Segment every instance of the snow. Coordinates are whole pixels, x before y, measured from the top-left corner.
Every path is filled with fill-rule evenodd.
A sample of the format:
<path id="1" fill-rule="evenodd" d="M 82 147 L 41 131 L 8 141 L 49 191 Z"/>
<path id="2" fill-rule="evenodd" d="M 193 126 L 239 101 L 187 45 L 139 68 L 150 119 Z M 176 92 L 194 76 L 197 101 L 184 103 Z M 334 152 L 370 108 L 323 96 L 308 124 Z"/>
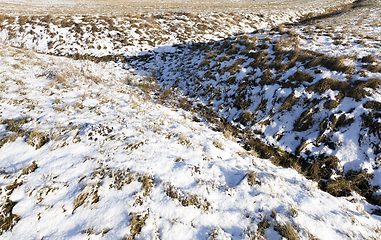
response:
<path id="1" fill-rule="evenodd" d="M 102 25 L 103 31 L 95 34 L 84 30 L 77 38 L 70 27 L 65 29 L 54 25 L 33 26 L 34 35 L 29 34 L 33 27 L 27 26 L 11 40 L 9 28 L 18 28 L 19 24 L 15 23 L 0 31 L 0 80 L 1 84 L 0 109 L 1 120 L 30 117 L 30 121 L 21 126 L 24 133 L 0 147 L 0 207 L 10 200 L 16 203 L 11 212 L 20 217 L 11 230 L 1 232 L 3 239 L 118 239 L 126 238 L 155 239 L 259 239 L 262 232 L 267 239 L 284 239 L 276 226 L 291 224 L 301 239 L 309 239 L 313 236 L 319 239 L 380 239 L 380 217 L 372 212 L 378 208 L 366 202 L 364 198 L 354 192 L 347 198 L 334 197 L 320 190 L 317 183 L 307 179 L 293 169 L 274 166 L 269 160 L 259 158 L 244 149 L 233 139 L 227 139 L 221 132 L 213 131 L 207 123 L 193 121 L 194 113 L 160 104 L 154 95 L 140 90 L 150 71 L 161 69 L 161 77 L 166 77 L 167 82 L 161 82 L 162 86 L 171 86 L 178 77 L 182 77 L 187 66 L 177 67 L 184 62 L 176 60 L 189 58 L 188 66 L 198 66 L 204 59 L 173 44 L 181 43 L 179 32 L 168 36 L 169 40 L 151 46 L 144 39 L 153 37 L 146 32 L 139 34 L 133 28 L 123 33 L 135 46 L 119 45 L 111 39 L 122 32 L 109 30 Z M 247 109 L 255 111 L 262 99 L 270 100 L 257 117 L 262 120 L 272 120 L 269 125 L 259 127 L 265 135 L 263 140 L 288 151 L 295 151 L 303 138 L 309 143 L 305 149 L 317 154 L 337 155 L 344 170 L 361 169 L 374 174 L 373 185 L 381 185 L 381 170 L 375 167 L 376 156 L 370 146 L 376 136 L 363 134 L 364 139 L 359 147 L 358 136 L 362 132 L 360 115 L 372 111 L 361 106 L 368 100 L 380 101 L 379 90 L 368 89 L 371 94 L 359 102 L 345 97 L 337 109 L 324 110 L 321 102 L 317 106 L 320 111 L 316 117 L 321 120 L 332 114 L 355 118 L 353 125 L 338 130 L 332 140 L 341 145 L 336 149 L 314 145 L 314 139 L 318 136 L 316 127 L 304 132 L 291 131 L 296 117 L 306 110 L 301 104 L 292 107 L 290 111 L 278 113 L 272 111 L 281 106 L 275 99 L 284 99 L 293 93 L 296 98 L 311 99 L 336 99 L 339 92 L 330 90 L 320 95 L 306 90 L 307 86 L 290 89 L 274 84 L 249 88 L 250 95 L 258 99 Z M 257 20 L 255 27 L 243 21 L 239 26 L 223 26 L 210 34 L 191 34 L 186 41 L 218 41 L 239 31 L 249 32 L 257 28 L 266 28 L 286 21 L 297 21 L 304 13 L 290 11 L 281 15 L 273 14 Z M 78 53 L 94 56 L 121 55 L 126 56 L 150 54 L 154 59 L 142 68 L 138 60 L 129 64 L 109 61 L 97 63 L 35 53 L 30 50 L 58 55 Z M 319 36 L 315 40 L 301 41 L 303 48 L 335 55 L 346 54 L 349 48 L 336 48 L 331 36 Z M 315 73 L 297 64 L 279 79 L 287 79 L 299 70 L 311 73 L 314 77 L 312 84 L 329 77 L 345 81 L 345 74 L 320 67 L 321 73 Z M 255 70 L 256 82 L 264 73 L 259 69 L 253 69 L 245 62 L 234 76 L 239 82 Z M 192 24 L 187 17 L 170 16 L 171 22 L 160 18 L 160 28 L 169 29 L 175 24 Z M 43 133 L 50 139 L 38 149 L 28 143 L 32 131 Z M 358 44 L 354 50 L 358 56 L 368 56 L 367 52 L 378 53 L 379 49 Z M 225 108 L 218 113 L 232 121 L 238 117 L 241 110 Z M 207 86 L 229 80 L 230 74 L 221 75 L 215 72 L 215 78 L 202 82 Z M 16 133 L 7 130 L 7 122 L 0 124 L 1 139 Z M 223 91 L 232 97 L 239 87 L 233 84 Z M 217 16 L 200 14 L 200 19 L 217 21 Z M 90 49 L 84 40 L 92 36 L 95 48 Z M 128 26 L 122 16 L 116 20 L 116 26 Z M 135 234 L 136 225 L 135 216 L 140 216 L 141 229 Z M 34 161 L 39 167 L 31 172 L 24 172 Z M 196 95 L 196 104 L 200 102 L 208 103 L 208 99 Z M 266 229 L 259 229 L 265 218 L 271 226 Z M 83 17 L 74 16 L 73 20 L 78 24 L 84 22 Z M 222 68 L 236 62 L 232 59 L 221 64 Z M 198 68 L 196 75 L 203 77 L 206 72 Z M 52 49 L 47 46 L 50 41 L 57 41 Z M 213 107 L 219 107 L 220 101 L 215 100 Z M 12 190 L 9 186 L 22 182 Z M 277 133 L 285 136 L 277 140 Z M 9 217 L 4 210 L 2 218 Z M 256 13 L 247 17 L 258 18 Z M 227 14 L 221 14 L 221 18 L 228 18 Z M 162 59 L 171 59 L 171 63 Z"/>
<path id="2" fill-rule="evenodd" d="M 15 142 L 7 143 L 0 149 L 1 168 L 8 173 L 8 178 L 2 177 L 2 202 L 7 198 L 4 187 L 20 178 L 24 183 L 13 191 L 9 198 L 17 203 L 12 212 L 22 217 L 11 231 L 3 232 L 2 237 L 6 239 L 25 239 L 36 238 L 56 239 L 119 238 L 131 236 L 131 212 L 148 216 L 138 238 L 142 239 L 160 237 L 164 239 L 202 239 L 216 233 L 219 238 L 248 239 L 265 215 L 272 226 L 264 232 L 267 238 L 280 239 L 279 233 L 272 228 L 277 222 L 292 223 L 303 240 L 308 238 L 309 233 L 320 239 L 377 238 L 376 230 L 381 225 L 378 218 L 364 210 L 369 206 L 363 199 L 353 202 L 333 197 L 317 188 L 317 184 L 306 179 L 294 170 L 276 167 L 268 161 L 248 155 L 238 144 L 224 138 L 221 133 L 210 130 L 205 124 L 191 121 L 191 114 L 183 110 L 164 107 L 149 100 L 135 88 L 124 83 L 127 76 L 138 81 L 141 76 L 120 68 L 114 63 L 94 63 L 36 54 L 2 46 L 1 71 L 3 84 L 16 79 L 23 82 L 22 87 L 16 87 L 3 91 L 1 105 L 3 119 L 12 118 L 14 110 L 22 116 L 32 116 L 34 124 L 25 124 L 25 128 L 42 130 L 51 133 L 51 140 L 39 149 L 29 146 L 21 136 Z M 153 176 L 154 184 L 146 195 L 141 183 L 136 178 L 119 189 L 115 187 L 116 172 L 128 170 L 133 174 Z M 179 199 L 171 198 L 166 194 L 169 186 L 176 190 L 183 197 L 196 195 L 200 205 L 183 206 Z M 82 205 L 74 209 L 75 199 L 83 192 L 91 193 L 96 188 L 100 200 L 92 204 L 90 198 Z M 50 88 L 56 80 L 42 74 L 47 67 L 58 76 L 69 69 L 70 75 L 65 76 L 65 86 L 58 85 L 56 89 Z M 17 96 L 37 102 L 35 109 L 26 111 L 27 104 L 7 104 Z M 36 160 L 38 168 L 32 173 L 20 176 L 20 171 L 31 163 Z M 52 99 L 58 99 L 68 107 L 61 112 L 57 112 Z M 258 182 L 250 186 L 247 179 L 249 171 L 254 171 Z M 73 104 L 82 98 L 82 109 Z M 221 148 L 214 146 L 213 141 L 221 142 Z M 273 211 L 277 214 L 275 218 L 269 217 Z M 69 126 L 79 126 L 71 131 Z M 24 67 L 15 70 L 17 64 Z M 21 89 L 27 94 L 19 95 Z M 290 215 L 291 209 L 297 212 Z M 112 129 L 110 133 L 105 127 Z M 54 137 L 57 131 L 61 133 Z M 106 174 L 102 176 L 102 169 Z"/>

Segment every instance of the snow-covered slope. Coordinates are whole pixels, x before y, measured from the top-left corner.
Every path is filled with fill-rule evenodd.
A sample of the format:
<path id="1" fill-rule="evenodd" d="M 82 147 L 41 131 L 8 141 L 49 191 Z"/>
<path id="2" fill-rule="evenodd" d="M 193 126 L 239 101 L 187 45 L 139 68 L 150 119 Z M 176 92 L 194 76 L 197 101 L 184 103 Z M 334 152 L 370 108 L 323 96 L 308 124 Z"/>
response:
<path id="1" fill-rule="evenodd" d="M 381 193 L 377 186 L 381 185 L 380 154 L 381 69 L 380 62 L 379 3 L 371 0 L 364 2 L 374 4 L 340 16 L 297 25 L 278 25 L 284 22 L 294 22 L 323 10 L 272 11 L 257 13 L 160 13 L 116 17 L 92 16 L 0 16 L 2 44 L 0 50 L 0 238 L 8 239 L 283 239 L 380 239 L 380 217 Z M 37 54 L 36 52 L 72 57 L 70 58 Z"/>
<path id="2" fill-rule="evenodd" d="M 192 114 L 180 109 L 172 109 L 153 103 L 150 95 L 144 94 L 136 86 L 147 89 L 145 78 L 130 71 L 124 70 L 113 63 L 95 63 L 41 55 L 26 51 L 2 46 L 0 63 L 1 81 L 1 125 L 2 145 L 0 149 L 1 175 L 2 239 L 97 239 L 101 238 L 112 239 L 131 238 L 144 239 L 261 239 L 262 235 L 272 239 L 280 239 L 280 235 L 304 239 L 378 239 L 381 225 L 377 216 L 370 215 L 372 208 L 356 194 L 348 200 L 334 197 L 318 189 L 317 184 L 304 178 L 294 170 L 274 166 L 270 161 L 254 157 L 235 142 L 227 139 L 221 133 L 210 130 L 205 124 L 193 121 Z"/>
<path id="3" fill-rule="evenodd" d="M 86 15 L 82 16 L 52 15 L 39 16 L 19 15 L 0 15 L 0 40 L 12 46 L 30 49 L 40 52 L 58 55 L 103 56 L 107 56 L 112 59 L 143 53 L 150 50 L 166 47 L 181 43 L 195 43 L 222 40 L 235 34 L 246 33 L 259 29 L 270 28 L 283 23 L 295 22 L 310 16 L 321 14 L 331 9 L 332 3 L 323 4 L 312 1 L 304 7 L 291 5 L 287 8 L 275 6 L 280 4 L 274 2 L 275 7 L 267 8 L 255 8 L 251 11 L 246 10 L 193 13 L 185 12 L 151 12 L 139 14 L 127 14 L 110 18 L 110 14 L 104 15 Z M 336 1 L 333 5 L 340 6 L 354 1 Z"/>
<path id="4" fill-rule="evenodd" d="M 374 187 L 360 190 L 364 195 L 368 193 L 369 201 L 380 204 L 380 192 L 376 190 L 381 184 L 381 173 L 379 168 L 381 155 L 380 132 L 380 86 L 381 82 L 380 35 L 379 20 L 380 8 L 359 8 L 339 17 L 313 23 L 291 26 L 282 25 L 267 31 L 258 31 L 251 34 L 244 34 L 213 42 L 182 45 L 171 52 L 154 51 L 144 56 L 127 58 L 127 62 L 136 69 L 154 70 L 156 76 L 165 89 L 180 89 L 193 100 L 202 103 L 227 121 L 254 133 L 244 140 L 248 149 L 254 148 L 258 152 L 262 151 L 251 138 L 260 139 L 270 145 L 317 164 L 324 165 L 325 159 L 333 155 L 339 161 L 329 168 L 331 172 L 323 178 L 330 181 L 340 176 L 352 175 L 354 171 L 362 171 L 369 174 L 366 178 Z M 316 171 L 300 164 L 300 171 L 313 179 Z M 347 189 L 333 194 L 340 195 L 347 195 L 351 192 Z M 323 181 L 321 187 L 325 190 L 327 182 Z M 347 21 L 351 21 L 351 27 L 347 29 Z M 265 152 L 261 157 L 273 156 Z M 286 166 L 294 164 L 281 164 Z"/>

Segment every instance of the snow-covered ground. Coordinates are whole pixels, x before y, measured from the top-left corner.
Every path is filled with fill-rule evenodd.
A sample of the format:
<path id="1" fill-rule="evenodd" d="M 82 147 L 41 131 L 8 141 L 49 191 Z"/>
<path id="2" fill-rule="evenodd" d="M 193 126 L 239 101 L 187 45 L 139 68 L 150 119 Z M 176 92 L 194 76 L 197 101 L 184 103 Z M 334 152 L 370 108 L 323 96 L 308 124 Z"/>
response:
<path id="1" fill-rule="evenodd" d="M 220 133 L 212 131 L 205 124 L 192 121 L 192 114 L 180 109 L 172 109 L 152 102 L 151 97 L 142 93 L 136 86 L 144 82 L 143 77 L 122 69 L 113 63 L 94 63 L 86 61 L 75 61 L 66 58 L 40 55 L 27 51 L 1 46 L 0 72 L 2 93 L 1 98 L 1 133 L 3 137 L 16 133 L 7 129 L 6 119 L 28 118 L 24 124 L 19 124 L 21 135 L 12 142 L 5 143 L 0 149 L 1 175 L 1 202 L 3 209 L 10 201 L 15 204 L 9 213 L 3 211 L 2 221 L 8 216 L 19 220 L 10 231 L 3 231 L 1 237 L 7 239 L 118 239 L 135 236 L 139 239 L 230 239 L 249 239 L 263 235 L 270 239 L 280 239 L 279 230 L 287 226 L 295 230 L 301 239 L 309 239 L 313 236 L 322 239 L 378 239 L 381 225 L 377 216 L 370 215 L 372 208 L 356 194 L 348 200 L 334 197 L 318 189 L 317 184 L 304 178 L 294 170 L 274 166 L 267 160 L 256 158 L 233 141 L 227 139 Z M 38 136 L 45 136 L 47 140 L 42 142 Z"/>
<path id="2" fill-rule="evenodd" d="M 296 9 L 309 11 L 312 9 L 324 10 L 333 7 L 352 2 L 353 0 L 283 0 L 274 0 L 270 1 L 266 0 L 211 0 L 207 1 L 203 0 L 143 0 L 139 1 L 135 0 L 114 0 L 110 1 L 100 0 L 68 0 L 64 1 L 52 0 L 0 0 L 0 14 L 19 15 L 84 15 L 123 16 L 131 13 L 174 12 L 208 13 L 213 12 L 238 12 L 243 11 L 249 13 L 255 11 L 267 12 L 268 11 L 278 10 L 287 11 L 291 9 Z"/>
<path id="3" fill-rule="evenodd" d="M 86 55 L 99 57 L 104 56 L 128 56 L 140 54 L 160 48 L 164 48 L 164 51 L 169 51 L 174 44 L 218 41 L 238 33 L 244 33 L 251 32 L 257 29 L 269 28 L 287 22 L 294 22 L 311 12 L 319 13 L 323 10 L 313 10 L 309 11 L 303 10 L 275 11 L 255 11 L 251 13 L 226 13 L 222 12 L 193 14 L 179 13 L 149 13 L 124 17 L 83 16 L 42 16 L 36 17 L 22 16 L 18 17 L 6 16 L 0 19 L 0 40 L 8 45 L 30 49 L 38 52 L 59 55 Z"/>
<path id="4" fill-rule="evenodd" d="M 243 127 L 257 131 L 257 137 L 269 144 L 311 160 L 315 160 L 321 156 L 336 156 L 341 161 L 337 168 L 345 174 L 351 170 L 360 170 L 374 175 L 371 181 L 374 186 L 381 186 L 380 160 L 381 156 L 380 127 L 380 107 L 376 107 L 381 103 L 380 87 L 381 81 L 380 24 L 379 20 L 380 10 L 378 3 L 373 3 L 378 7 L 364 7 L 336 17 L 310 24 L 277 27 L 269 31 L 260 31 L 250 34 L 243 34 L 226 39 L 205 44 L 184 45 L 169 53 L 161 53 L 157 50 L 143 57 L 131 58 L 127 61 L 136 69 L 153 69 L 165 88 L 180 89 L 190 97 L 212 108 L 223 117 Z"/>
<path id="5" fill-rule="evenodd" d="M 302 8 L 292 11 L 277 10 L 248 13 L 148 13 L 120 17 L 90 16 L 0 16 L 0 202 L 0 238 L 11 239 L 264 239 L 381 239 L 380 208 L 365 201 L 381 202 L 376 186 L 381 184 L 381 147 L 380 143 L 381 101 L 380 89 L 381 79 L 380 53 L 379 2 L 368 0 L 373 4 L 317 23 L 277 27 L 280 23 L 295 22 L 309 14 L 321 13 L 328 7 Z M 338 160 L 338 166 L 319 165 L 327 191 L 344 197 L 335 197 L 319 189 L 321 185 L 306 178 L 293 169 L 277 167 L 271 161 L 277 158 L 261 159 L 255 146 L 259 141 L 280 149 L 310 161 L 320 161 L 334 155 Z M 242 131 L 237 137 L 211 129 L 219 129 L 193 111 L 171 106 L 170 102 L 186 98 L 192 101 L 194 107 L 202 105 Z M 345 184 L 364 176 L 365 180 L 353 187 L 345 188 Z M 362 170 L 368 175 L 356 175 L 352 170 Z M 310 178 L 312 174 L 290 164 Z M 16 1 L 8 1 L 4 8 L 11 6 Z"/>

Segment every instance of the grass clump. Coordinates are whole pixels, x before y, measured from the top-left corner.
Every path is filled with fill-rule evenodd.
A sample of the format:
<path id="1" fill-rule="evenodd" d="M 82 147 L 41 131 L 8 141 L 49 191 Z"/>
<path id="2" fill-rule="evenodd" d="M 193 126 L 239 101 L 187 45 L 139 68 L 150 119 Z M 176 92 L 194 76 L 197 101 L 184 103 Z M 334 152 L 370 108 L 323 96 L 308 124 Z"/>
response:
<path id="1" fill-rule="evenodd" d="M 89 195 L 89 193 L 87 192 L 83 192 L 79 194 L 74 201 L 72 213 L 74 213 L 74 212 L 78 207 L 82 206 L 85 202 L 85 201 Z"/>
<path id="2" fill-rule="evenodd" d="M 15 189 L 20 186 L 24 183 L 22 180 L 18 182 L 17 179 L 11 184 L 6 186 L 5 189 L 5 190 L 9 191 L 7 193 L 8 196 L 12 194 L 14 190 Z"/>
<path id="3" fill-rule="evenodd" d="M 0 138 L 0 148 L 4 146 L 6 143 L 10 142 L 14 142 L 17 138 L 25 136 L 28 133 L 22 127 L 22 125 L 31 121 L 31 118 L 29 117 L 22 117 L 24 118 L 16 119 L 8 119 L 0 120 L 0 124 L 6 124 L 6 130 L 15 133 Z"/>
<path id="4" fill-rule="evenodd" d="M 289 240 L 299 240 L 300 238 L 298 234 L 291 224 L 279 224 L 279 223 L 275 225 L 274 230 L 276 230 L 282 236 Z"/>
<path id="5" fill-rule="evenodd" d="M 190 206 L 195 206 L 195 207 L 200 209 L 201 208 L 206 211 L 210 208 L 210 204 L 205 198 L 201 198 L 199 197 L 195 194 L 187 194 L 180 191 L 180 190 L 169 184 L 166 184 L 166 195 L 171 198 L 173 199 L 177 199 L 181 204 L 181 205 L 185 207 Z"/>
<path id="6" fill-rule="evenodd" d="M 252 111 L 245 111 L 241 113 L 238 119 L 239 122 L 245 126 L 249 125 L 250 124 L 255 122 L 255 115 L 250 112 Z"/>
<path id="7" fill-rule="evenodd" d="M 249 185 L 252 186 L 255 184 L 260 184 L 261 182 L 257 179 L 257 175 L 252 169 L 251 172 L 250 170 L 248 174 L 247 172 L 247 180 Z"/>
<path id="8" fill-rule="evenodd" d="M 48 134 L 41 132 L 40 132 L 36 130 L 32 130 L 34 131 L 30 132 L 28 137 L 26 141 L 27 141 L 28 144 L 34 147 L 35 147 L 36 150 L 40 148 L 44 145 L 49 141 L 49 137 Z"/>
<path id="9" fill-rule="evenodd" d="M 338 99 L 334 100 L 327 100 L 323 105 L 324 108 L 330 110 L 335 108 L 338 107 L 342 99 L 343 98 L 338 97 L 340 98 L 335 97 Z"/>
<path id="10" fill-rule="evenodd" d="M 300 132 L 305 131 L 309 129 L 313 126 L 313 115 L 318 112 L 318 108 L 316 108 L 313 106 L 302 113 L 300 117 L 295 121 L 294 126 L 294 130 Z"/>
<path id="11" fill-rule="evenodd" d="M 20 220 L 20 216 L 17 215 L 12 213 L 12 211 L 17 202 L 13 202 L 8 197 L 5 202 L 6 203 L 1 204 L 0 207 L 1 211 L 0 209 L 0 235 L 5 232 L 11 230 L 12 230 L 13 226 Z"/>
<path id="12" fill-rule="evenodd" d="M 374 55 L 370 54 L 361 58 L 361 62 L 366 63 L 372 63 L 377 61 L 377 57 Z"/>
<path id="13" fill-rule="evenodd" d="M 24 136 L 24 134 L 17 133 L 15 134 L 9 135 L 2 138 L 0 138 L 0 148 L 2 148 L 5 144 L 9 142 L 13 142 L 18 138 Z"/>
<path id="14" fill-rule="evenodd" d="M 307 88 L 307 91 L 312 92 L 316 92 L 321 94 L 331 89 L 332 90 L 340 91 L 342 89 L 346 89 L 349 87 L 349 83 L 347 82 L 343 82 L 336 79 L 325 78 Z"/>
<path id="15" fill-rule="evenodd" d="M 262 220 L 258 223 L 258 228 L 257 232 L 262 236 L 266 235 L 265 234 L 265 230 L 269 228 L 270 227 L 270 223 L 266 215 L 265 215 Z"/>
<path id="16" fill-rule="evenodd" d="M 306 73 L 302 71 L 298 70 L 295 73 L 289 77 L 289 79 L 292 83 L 294 81 L 298 83 L 308 82 L 311 83 L 314 79 L 314 78 L 310 73 Z"/>
<path id="17" fill-rule="evenodd" d="M 322 54 L 322 55 L 310 61 L 307 65 L 307 67 L 321 66 L 331 70 L 334 71 L 342 72 L 348 74 L 354 73 L 353 72 L 355 67 L 346 65 L 346 59 L 344 56 L 338 57 L 330 57 L 324 54 Z"/>
<path id="18" fill-rule="evenodd" d="M 22 125 L 31 121 L 31 118 L 29 117 L 22 117 L 24 118 L 14 119 L 10 119 L 0 120 L 0 124 L 6 124 L 6 130 L 17 133 L 22 132 L 24 132 L 23 128 L 22 130 Z"/>
<path id="19" fill-rule="evenodd" d="M 364 108 L 371 109 L 377 111 L 381 111 L 381 103 L 376 101 L 370 101 L 366 102 L 363 106 Z"/>
<path id="20" fill-rule="evenodd" d="M 143 175 L 138 177 L 138 181 L 142 183 L 142 187 L 144 191 L 143 195 L 145 196 L 149 196 L 151 192 L 152 188 L 155 183 L 153 176 L 149 175 Z"/>
<path id="21" fill-rule="evenodd" d="M 119 190 L 121 190 L 124 184 L 130 184 L 133 180 L 134 182 L 135 177 L 131 172 L 129 168 L 126 170 L 121 170 L 119 169 L 115 171 L 110 171 L 109 173 L 109 177 L 114 179 L 113 183 L 109 185 L 111 186 L 109 187 L 114 187 Z"/>
<path id="22" fill-rule="evenodd" d="M 213 145 L 217 148 L 222 149 L 220 150 L 224 150 L 223 145 L 223 143 L 217 139 L 215 137 L 213 140 Z"/>
<path id="23" fill-rule="evenodd" d="M 340 160 L 335 156 L 331 156 L 327 157 L 323 156 L 319 156 L 314 159 L 311 159 L 310 162 L 309 166 L 306 170 L 304 174 L 306 176 L 310 179 L 314 180 L 315 181 L 319 181 L 322 179 L 329 180 L 332 175 L 337 171 Z"/>
<path id="24" fill-rule="evenodd" d="M 296 98 L 294 93 L 291 94 L 287 97 L 282 105 L 279 109 L 279 113 L 280 112 L 284 110 L 290 111 L 292 108 L 296 103 L 299 99 L 297 96 Z"/>
<path id="25" fill-rule="evenodd" d="M 33 161 L 31 165 L 27 167 L 25 167 L 22 171 L 21 175 L 27 175 L 35 171 L 38 167 L 37 163 L 35 162 L 37 161 Z"/>
<path id="26" fill-rule="evenodd" d="M 353 191 L 357 191 L 363 196 L 365 196 L 367 200 L 371 203 L 379 205 L 381 202 L 375 201 L 378 199 L 372 194 L 377 190 L 371 186 L 370 181 L 374 175 L 365 172 L 359 171 L 349 170 L 343 177 L 336 178 L 335 180 L 328 182 L 324 187 L 323 185 L 323 190 L 325 190 L 332 195 L 337 197 L 350 196 Z"/>
<path id="27" fill-rule="evenodd" d="M 148 218 L 148 213 L 147 213 L 144 215 L 136 213 L 130 213 L 129 215 L 131 219 L 130 222 L 130 236 L 127 238 L 123 238 L 127 240 L 132 240 L 136 238 L 136 236 L 140 233 L 142 228 L 145 224 L 145 223 Z"/>
<path id="28" fill-rule="evenodd" d="M 307 91 L 312 92 L 317 92 L 321 94 L 325 92 L 330 89 L 335 91 L 339 91 L 344 97 L 349 97 L 353 98 L 357 101 L 359 101 L 365 97 L 371 94 L 363 88 L 369 88 L 375 90 L 381 85 L 381 80 L 377 78 L 372 78 L 366 81 L 356 81 L 352 83 L 347 82 L 343 82 L 336 79 L 325 78 L 307 88 Z"/>
<path id="29" fill-rule="evenodd" d="M 273 76 L 273 75 L 272 71 L 268 69 L 269 70 L 267 70 L 262 74 L 261 79 L 259 82 L 259 83 L 261 86 L 268 85 L 272 85 L 276 83 L 277 81 Z"/>

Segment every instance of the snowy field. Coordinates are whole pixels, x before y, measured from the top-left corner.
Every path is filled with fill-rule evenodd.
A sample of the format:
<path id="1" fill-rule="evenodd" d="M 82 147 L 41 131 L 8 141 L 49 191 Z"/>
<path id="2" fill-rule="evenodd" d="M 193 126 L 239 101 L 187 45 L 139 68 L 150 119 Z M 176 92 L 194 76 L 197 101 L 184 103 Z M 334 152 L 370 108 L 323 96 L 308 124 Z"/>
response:
<path id="1" fill-rule="evenodd" d="M 134 238 L 145 239 L 203 239 L 207 238 L 224 239 L 247 239 L 264 236 L 270 239 L 279 239 L 279 229 L 288 228 L 303 239 L 309 239 L 313 236 L 319 239 L 377 239 L 381 225 L 377 217 L 369 214 L 373 209 L 356 194 L 347 199 L 335 198 L 317 188 L 317 184 L 304 178 L 294 170 L 274 166 L 267 160 L 256 158 L 233 141 L 227 139 L 220 133 L 212 131 L 203 123 L 194 122 L 191 113 L 178 109 L 171 109 L 152 102 L 150 97 L 131 85 L 138 85 L 144 82 L 143 78 L 112 63 L 96 64 L 86 61 L 75 61 L 64 58 L 39 55 L 32 52 L 1 46 L 1 96 L 2 135 L 11 137 L 17 135 L 14 142 L 5 143 L 0 149 L 2 170 L 1 189 L 1 199 L 3 210 L 2 223 L 9 221 L 16 223 L 11 231 L 3 231 L 1 237 L 8 239 L 96 239 L 104 237 L 108 239 Z M 19 119 L 16 123 L 9 123 L 10 119 Z"/>
<path id="2" fill-rule="evenodd" d="M 114 16 L 122 16 L 128 14 L 160 12 L 184 12 L 199 13 L 222 12 L 226 11 L 231 12 L 241 11 L 249 13 L 256 11 L 267 12 L 277 10 L 287 11 L 291 9 L 305 10 L 310 11 L 313 9 L 320 11 L 329 8 L 352 2 L 353 0 L 287 0 L 274 0 L 270 1 L 264 0 L 209 0 L 205 1 L 199 0 L 109 0 L 68 0 L 64 1 L 52 0 L 1 0 L 0 13 L 6 14 L 25 15 L 45 15 L 49 14 L 54 15 L 91 15 Z"/>
<path id="3" fill-rule="evenodd" d="M 378 1 L 365 1 L 360 7 L 337 16 L 315 21 L 306 21 L 311 17 L 333 8 L 335 2 L 311 1 L 299 8 L 273 1 L 262 10 L 257 10 L 264 3 L 248 1 L 216 1 L 200 5 L 198 1 L 167 1 L 158 7 L 153 0 L 141 3 L 129 1 L 124 8 L 119 7 L 128 1 L 100 2 L 88 0 L 95 9 L 80 8 L 96 15 L 83 16 L 72 8 L 78 8 L 79 1 L 55 2 L 1 1 L 4 13 L 11 10 L 17 15 L 0 15 L 0 239 L 298 239 L 381 239 L 381 192 L 377 186 L 381 185 L 381 146 L 380 142 L 381 102 L 380 6 Z M 113 12 L 116 17 L 106 16 L 106 9 L 139 9 L 134 4 L 152 7 L 151 11 L 142 8 L 140 14 Z M 167 13 L 185 6 L 187 11 L 197 8 L 195 13 Z M 230 3 L 243 12 L 229 13 Z M 51 6 L 61 4 L 59 13 Z M 248 6 L 252 7 L 253 12 L 243 11 Z"/>

